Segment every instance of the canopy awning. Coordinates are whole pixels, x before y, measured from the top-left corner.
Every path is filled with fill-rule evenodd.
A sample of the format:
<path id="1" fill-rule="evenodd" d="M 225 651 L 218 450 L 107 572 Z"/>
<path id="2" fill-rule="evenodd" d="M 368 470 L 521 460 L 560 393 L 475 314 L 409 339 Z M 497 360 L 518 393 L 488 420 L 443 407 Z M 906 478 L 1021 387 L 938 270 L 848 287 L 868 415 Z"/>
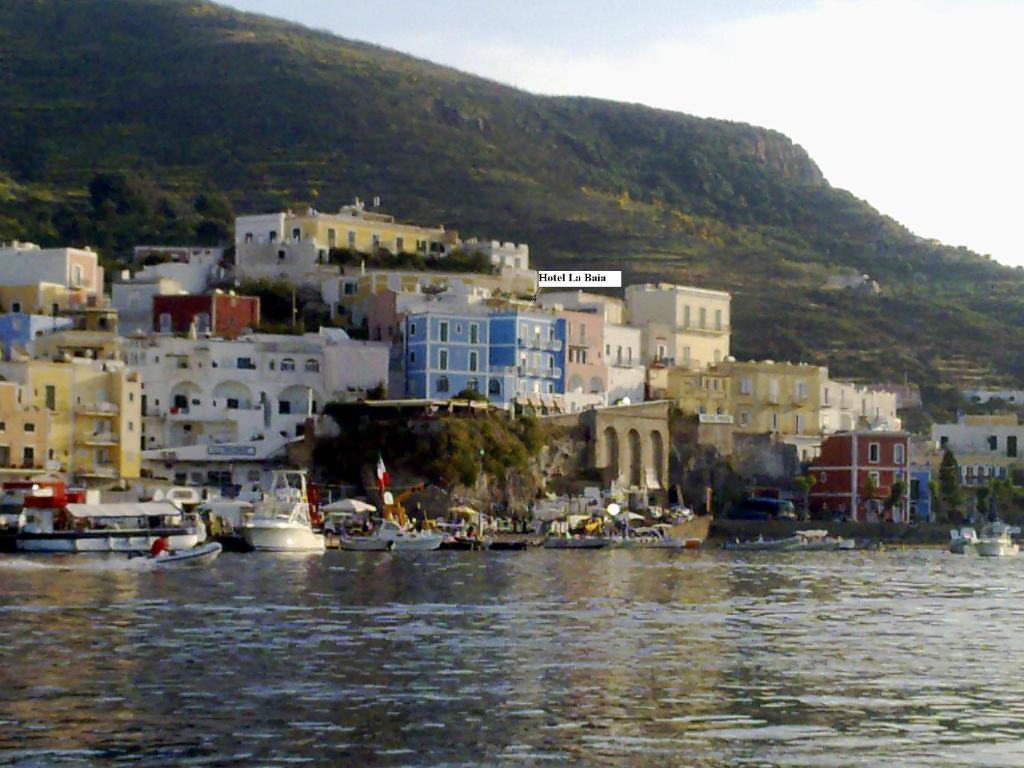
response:
<path id="1" fill-rule="evenodd" d="M 320 507 L 320 511 L 329 513 L 334 512 L 367 513 L 376 511 L 376 506 L 357 499 L 343 499 Z"/>
<path id="2" fill-rule="evenodd" d="M 131 517 L 181 515 L 181 510 L 172 503 L 163 501 L 155 502 L 113 503 L 105 504 L 81 504 L 73 503 L 67 505 L 68 513 L 77 518 L 124 518 Z"/>

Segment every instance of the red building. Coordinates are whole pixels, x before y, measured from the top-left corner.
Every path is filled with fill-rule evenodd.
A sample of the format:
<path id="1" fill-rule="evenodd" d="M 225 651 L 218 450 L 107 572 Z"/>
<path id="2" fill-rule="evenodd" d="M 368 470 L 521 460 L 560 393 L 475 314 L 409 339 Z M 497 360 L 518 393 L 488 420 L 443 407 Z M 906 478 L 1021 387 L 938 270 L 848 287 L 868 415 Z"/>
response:
<path id="1" fill-rule="evenodd" d="M 220 293 L 205 295 L 161 295 L 153 297 L 153 329 L 161 333 L 187 333 L 194 320 L 199 333 L 210 331 L 214 336 L 231 339 L 237 338 L 245 328 L 253 328 L 260 323 L 260 303 L 258 297 L 242 296 Z"/>
<path id="2" fill-rule="evenodd" d="M 909 463 L 910 449 L 908 432 L 857 431 L 836 433 L 823 440 L 819 456 L 809 470 L 815 481 L 809 496 L 811 509 L 820 512 L 827 507 L 830 514 L 842 513 L 851 514 L 858 521 L 874 520 L 880 514 L 896 522 L 908 522 L 908 501 L 910 484 Z M 895 481 L 902 481 L 904 489 L 903 500 L 889 512 L 882 512 Z M 869 477 L 873 479 L 876 490 L 872 497 L 869 493 Z"/>

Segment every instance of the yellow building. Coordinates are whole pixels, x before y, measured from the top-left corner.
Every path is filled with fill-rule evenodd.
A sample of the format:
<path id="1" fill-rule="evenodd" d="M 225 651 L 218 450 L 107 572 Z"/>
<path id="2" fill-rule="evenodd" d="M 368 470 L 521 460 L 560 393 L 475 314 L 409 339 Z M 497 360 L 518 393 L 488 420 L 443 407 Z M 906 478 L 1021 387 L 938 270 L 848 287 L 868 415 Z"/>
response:
<path id="1" fill-rule="evenodd" d="M 0 375 L 20 389 L 20 401 L 11 402 L 12 395 L 5 393 L 4 407 L 15 416 L 17 412 L 26 432 L 28 423 L 32 424 L 32 432 L 41 432 L 39 442 L 32 442 L 21 435 L 21 442 L 15 442 L 12 432 L 7 443 L 8 451 L 21 449 L 22 456 L 10 455 L 10 460 L 23 462 L 29 456 L 47 470 L 65 472 L 73 479 L 93 483 L 124 478 L 137 478 L 140 472 L 141 420 L 141 383 L 138 375 L 119 362 L 73 358 L 66 360 L 25 360 L 0 363 Z M 4 444 L 0 434 L 0 448 Z M 31 446 L 31 454 L 24 453 Z"/>
<path id="2" fill-rule="evenodd" d="M 732 417 L 732 402 L 730 390 L 730 379 L 728 375 L 713 368 L 703 371 L 694 371 L 683 368 L 676 367 L 665 370 L 667 397 L 676 401 L 677 406 L 686 414 L 706 416 L 723 416 Z"/>
<path id="3" fill-rule="evenodd" d="M 56 451 L 51 455 L 49 450 L 51 415 L 49 411 L 36 409 L 23 403 L 23 387 L 15 382 L 5 381 L 0 383 L 0 473 L 6 476 L 30 476 L 49 467 L 56 468 L 56 464 L 48 464 L 49 460 L 56 457 Z"/>
<path id="4" fill-rule="evenodd" d="M 369 210 L 357 199 L 355 205 L 343 206 L 338 213 L 326 213 L 310 209 L 300 215 L 290 211 L 271 214 L 238 217 L 235 224 L 236 274 L 244 278 L 287 277 L 294 282 L 315 282 L 329 264 L 330 249 L 344 249 L 369 254 L 384 250 L 396 254 L 441 255 L 458 243 L 458 232 L 445 230 L 444 226 L 426 227 L 396 222 L 393 216 Z"/>
<path id="5" fill-rule="evenodd" d="M 16 313 L 51 315 L 62 313 L 86 303 L 87 295 L 85 289 L 70 289 L 62 285 L 53 283 L 40 283 L 29 285 L 0 285 L 0 311 Z"/>

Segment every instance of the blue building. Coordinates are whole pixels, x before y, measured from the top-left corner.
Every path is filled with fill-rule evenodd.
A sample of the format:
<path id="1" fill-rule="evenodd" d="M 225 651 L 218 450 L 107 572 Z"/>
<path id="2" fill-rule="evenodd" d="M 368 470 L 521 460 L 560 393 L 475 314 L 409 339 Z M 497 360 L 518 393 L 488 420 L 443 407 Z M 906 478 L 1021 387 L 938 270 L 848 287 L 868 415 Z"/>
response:
<path id="1" fill-rule="evenodd" d="M 31 340 L 39 335 L 72 326 L 72 321 L 67 318 L 42 315 L 33 315 L 21 313 L 0 314 L 0 342 L 5 360 L 10 357 L 12 347 L 26 348 Z"/>
<path id="2" fill-rule="evenodd" d="M 564 394 L 565 322 L 554 315 L 540 312 L 522 312 L 513 310 L 496 312 L 491 315 L 490 362 L 492 369 L 502 369 L 514 374 L 514 392 L 507 396 L 507 400 L 532 395 Z"/>
<path id="3" fill-rule="evenodd" d="M 405 322 L 405 350 L 406 392 L 408 396 L 426 398 L 449 398 L 468 388 L 484 394 L 494 404 L 507 405 L 518 397 L 564 393 L 564 322 L 552 314 L 511 311 L 489 312 L 467 308 L 456 311 L 432 310 L 408 315 Z"/>
<path id="4" fill-rule="evenodd" d="M 931 468 L 927 465 L 911 465 L 910 470 L 910 483 L 909 496 L 911 519 L 920 522 L 935 522 L 931 507 L 931 493 L 929 485 L 931 478 Z"/>

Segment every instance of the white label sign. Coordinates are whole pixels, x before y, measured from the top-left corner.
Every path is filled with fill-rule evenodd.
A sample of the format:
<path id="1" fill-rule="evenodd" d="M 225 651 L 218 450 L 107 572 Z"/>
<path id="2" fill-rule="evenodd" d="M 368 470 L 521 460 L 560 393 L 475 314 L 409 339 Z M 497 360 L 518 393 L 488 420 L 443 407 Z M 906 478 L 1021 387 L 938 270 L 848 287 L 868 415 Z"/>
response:
<path id="1" fill-rule="evenodd" d="M 538 284 L 539 288 L 564 287 L 582 288 L 587 287 L 622 287 L 621 271 L 562 270 L 554 271 L 543 270 L 538 272 Z"/>

